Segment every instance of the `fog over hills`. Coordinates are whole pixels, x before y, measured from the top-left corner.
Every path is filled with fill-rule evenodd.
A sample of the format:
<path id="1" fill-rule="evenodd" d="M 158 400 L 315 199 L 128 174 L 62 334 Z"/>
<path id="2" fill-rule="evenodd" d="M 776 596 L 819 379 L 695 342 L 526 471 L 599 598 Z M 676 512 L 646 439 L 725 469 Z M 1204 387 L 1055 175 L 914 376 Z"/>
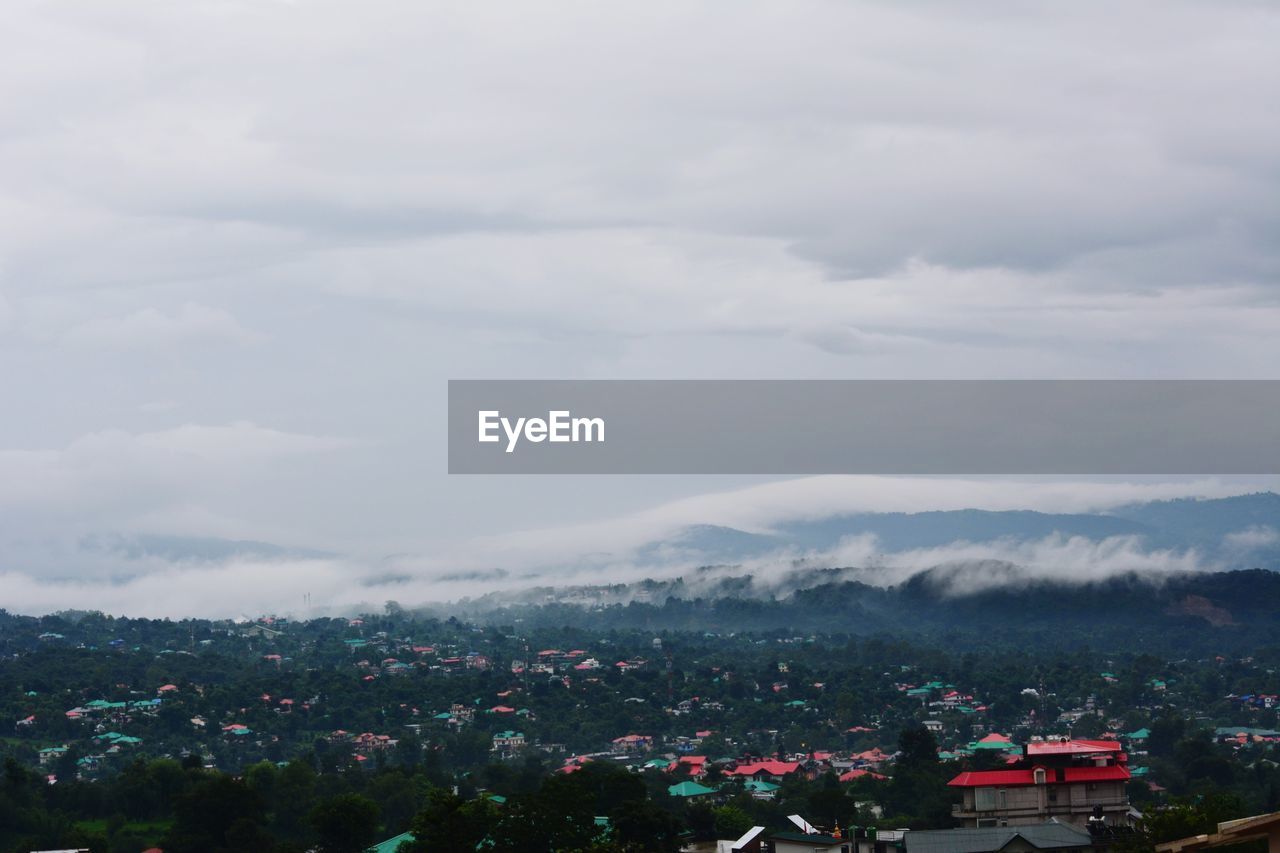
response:
<path id="1" fill-rule="evenodd" d="M 898 589 L 913 583 L 948 601 L 1047 585 L 1065 589 L 1124 578 L 1143 585 L 1164 584 L 1173 578 L 1252 569 L 1280 571 L 1280 494 L 1260 492 L 1216 498 L 1129 501 L 1091 512 L 1055 512 L 993 508 L 887 512 L 806 510 L 742 527 L 726 524 L 674 524 L 647 537 L 611 540 L 614 529 L 545 534 L 489 545 L 472 555 L 392 555 L 375 559 L 264 542 L 192 537 L 103 534 L 82 539 L 79 548 L 102 558 L 108 569 L 98 575 L 53 577 L 0 571 L 7 597 L 0 605 L 14 612 L 41 613 L 70 608 L 93 608 L 129 615 L 218 617 L 273 612 L 298 615 L 340 614 L 380 608 L 389 600 L 408 607 L 444 605 L 452 612 L 473 614 L 510 607 L 557 604 L 591 608 L 699 600 L 788 601 L 812 590 L 851 584 L 870 590 Z M 684 517 L 716 517 L 701 505 Z M 626 520 L 615 528 L 623 534 L 638 525 Z M 593 548 L 602 539 L 610 548 Z"/>
<path id="2" fill-rule="evenodd" d="M 1056 514 L 1027 511 L 956 510 L 915 513 L 862 513 L 784 524 L 765 534 L 709 525 L 690 526 L 671 539 L 640 549 L 655 564 L 715 553 L 727 557 L 674 575 L 654 575 L 630 582 L 499 590 L 429 611 L 457 614 L 493 623 L 723 632 L 775 631 L 946 638 L 962 646 L 978 640 L 1016 647 L 1028 642 L 1072 648 L 1091 644 L 1185 654 L 1239 652 L 1280 641 L 1280 495 L 1260 493 L 1213 500 L 1185 499 L 1128 504 L 1102 514 Z"/>
<path id="3" fill-rule="evenodd" d="M 1184 499 L 1127 504 L 1107 513 L 1054 514 L 1029 511 L 954 510 L 913 513 L 862 513 L 784 523 L 767 532 L 751 532 L 724 526 L 693 525 L 664 540 L 639 547 L 634 570 L 652 569 L 651 574 L 626 582 L 520 586 L 518 578 L 501 571 L 486 578 L 504 588 L 468 598 L 454 606 L 469 614 L 482 614 L 512 607 L 562 605 L 599 609 L 637 604 L 663 607 L 673 600 L 706 603 L 732 599 L 790 603 L 813 600 L 818 589 L 839 598 L 856 588 L 859 600 L 889 594 L 878 606 L 898 608 L 904 595 L 924 596 L 939 607 L 962 607 L 962 599 L 1040 590 L 1060 599 L 1086 587 L 1123 588 L 1121 599 L 1135 607 L 1148 608 L 1153 587 L 1179 590 L 1164 607 L 1215 614 L 1213 606 L 1198 604 L 1208 590 L 1206 576 L 1252 569 L 1280 570 L 1280 494 L 1260 493 L 1213 500 Z M 1212 618 L 1229 625 L 1234 620 L 1214 614 Z M 673 574 L 671 566 L 691 566 L 697 566 Z"/>
<path id="4" fill-rule="evenodd" d="M 874 564 L 896 564 L 905 561 L 921 569 L 920 561 L 935 558 L 937 564 L 972 562 L 976 554 L 986 549 L 994 559 L 999 553 L 1028 556 L 1037 550 L 1078 550 L 1083 544 L 1102 545 L 1106 553 L 1161 554 L 1174 566 L 1189 561 L 1202 568 L 1280 567 L 1280 495 L 1268 492 L 1215 499 L 1180 499 L 1126 504 L 1104 512 L 1060 514 L 1024 510 L 998 511 L 971 509 L 946 511 L 843 514 L 781 523 L 766 533 L 755 533 L 722 526 L 698 525 L 687 527 L 670 539 L 646 544 L 638 553 L 651 560 L 699 556 L 711 564 L 759 560 L 771 554 L 791 554 L 806 564 L 821 560 L 822 556 L 861 551 Z"/>

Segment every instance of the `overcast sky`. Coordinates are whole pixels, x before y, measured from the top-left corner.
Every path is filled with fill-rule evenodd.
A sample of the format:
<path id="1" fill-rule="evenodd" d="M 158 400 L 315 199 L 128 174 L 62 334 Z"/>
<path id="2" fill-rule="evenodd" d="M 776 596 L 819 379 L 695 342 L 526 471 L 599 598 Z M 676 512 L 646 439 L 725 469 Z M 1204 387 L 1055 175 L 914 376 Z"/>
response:
<path id="1" fill-rule="evenodd" d="M 869 505 L 894 487 L 862 480 L 767 484 L 744 478 L 450 478 L 445 474 L 444 407 L 447 378 L 1275 378 L 1280 358 L 1280 10 L 1266 2 L 926 2 L 366 3 L 251 0 L 69 4 L 13 0 L 0 11 L 0 563 L 0 606 L 84 605 L 92 587 L 49 587 L 51 578 L 113 579 L 166 569 L 86 546 L 87 536 L 146 534 L 248 538 L 334 552 L 362 567 L 395 558 L 430 565 L 508 561 L 514 532 L 573 551 L 565 529 L 633 533 L 654 517 L 687 521 L 769 491 L 800 503 Z M 981 504 L 1006 486 L 976 483 L 961 497 L 909 484 L 910 507 Z M 1071 487 L 1071 502 L 1106 503 L 1116 484 Z M 1142 486 L 1197 494 L 1240 489 L 1221 482 Z M 1058 486 L 1019 496 L 1053 505 Z"/>

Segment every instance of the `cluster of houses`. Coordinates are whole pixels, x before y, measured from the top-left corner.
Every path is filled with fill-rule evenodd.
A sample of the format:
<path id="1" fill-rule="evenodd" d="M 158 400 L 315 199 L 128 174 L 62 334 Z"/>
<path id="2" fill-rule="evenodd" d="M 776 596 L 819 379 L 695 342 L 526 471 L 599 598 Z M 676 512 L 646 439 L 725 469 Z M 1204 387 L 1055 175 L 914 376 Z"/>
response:
<path id="1" fill-rule="evenodd" d="M 860 752 L 843 752 L 815 751 L 771 758 L 747 756 L 735 758 L 689 754 L 687 749 L 654 755 L 658 749 L 698 743 L 713 732 L 700 730 L 693 738 L 683 737 L 663 743 L 651 735 L 631 734 L 614 739 L 608 752 L 571 756 L 558 771 L 572 774 L 591 761 L 607 761 L 619 763 L 641 772 L 651 770 L 668 773 L 677 780 L 668 788 L 671 796 L 683 798 L 713 797 L 735 793 L 738 785 L 759 799 L 772 799 L 786 778 L 816 779 L 828 772 L 835 772 L 844 783 L 864 778 L 883 780 L 889 777 L 881 772 L 897 755 L 878 748 Z M 515 745 L 508 731 L 494 736 L 494 749 L 509 752 Z M 518 745 L 526 745 L 522 734 Z"/>

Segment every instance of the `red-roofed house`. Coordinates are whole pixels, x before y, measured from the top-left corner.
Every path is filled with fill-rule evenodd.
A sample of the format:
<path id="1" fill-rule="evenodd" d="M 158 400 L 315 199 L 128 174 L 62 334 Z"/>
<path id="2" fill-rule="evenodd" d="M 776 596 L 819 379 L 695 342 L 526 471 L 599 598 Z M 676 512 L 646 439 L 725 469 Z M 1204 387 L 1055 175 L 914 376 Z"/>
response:
<path id="1" fill-rule="evenodd" d="M 1083 740 L 1049 739 L 1042 741 L 1032 741 L 1025 746 L 1024 753 L 1030 758 L 1037 758 L 1047 756 L 1086 756 L 1091 757 L 1109 754 L 1122 754 L 1122 748 L 1116 741 L 1102 740 Z"/>
<path id="2" fill-rule="evenodd" d="M 953 815 L 967 827 L 1015 826 L 1044 823 L 1050 818 L 1084 827 L 1097 811 L 1109 825 L 1126 825 L 1129 821 L 1130 806 L 1125 787 L 1131 776 L 1126 764 L 1127 757 L 1113 741 L 1052 739 L 1030 742 L 1024 749 L 1024 759 L 1007 769 L 963 772 L 951 780 L 949 786 L 961 790 L 962 802 L 953 808 Z"/>
<path id="3" fill-rule="evenodd" d="M 733 770 L 728 771 L 728 775 L 744 777 L 751 777 L 756 779 L 779 778 L 789 775 L 798 771 L 800 767 L 800 762 L 788 762 L 772 760 L 751 762 L 739 764 Z"/>
<path id="4" fill-rule="evenodd" d="M 648 735 L 629 734 L 612 740 L 612 751 L 621 754 L 651 749 L 653 745 L 653 737 Z"/>

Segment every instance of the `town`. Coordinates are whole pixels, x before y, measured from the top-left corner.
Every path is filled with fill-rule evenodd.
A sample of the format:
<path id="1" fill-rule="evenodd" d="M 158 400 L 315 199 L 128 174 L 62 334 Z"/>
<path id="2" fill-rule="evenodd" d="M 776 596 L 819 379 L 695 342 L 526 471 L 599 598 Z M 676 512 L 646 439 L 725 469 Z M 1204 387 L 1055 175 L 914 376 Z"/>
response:
<path id="1" fill-rule="evenodd" d="M 901 637 L 771 631 L 730 633 L 575 629 L 482 624 L 417 616 L 389 604 L 384 612 L 355 618 L 155 621 L 72 612 L 39 618 L 0 615 L 0 701 L 6 781 L 0 800 L 0 850 L 331 850 L 542 849 L 771 850 L 954 848 L 939 833 L 985 828 L 999 850 L 1015 831 L 1035 849 L 1147 848 L 1160 815 L 1184 813 L 1225 820 L 1274 811 L 1280 798 L 1280 649 L 1165 659 L 1144 652 L 962 649 Z"/>

